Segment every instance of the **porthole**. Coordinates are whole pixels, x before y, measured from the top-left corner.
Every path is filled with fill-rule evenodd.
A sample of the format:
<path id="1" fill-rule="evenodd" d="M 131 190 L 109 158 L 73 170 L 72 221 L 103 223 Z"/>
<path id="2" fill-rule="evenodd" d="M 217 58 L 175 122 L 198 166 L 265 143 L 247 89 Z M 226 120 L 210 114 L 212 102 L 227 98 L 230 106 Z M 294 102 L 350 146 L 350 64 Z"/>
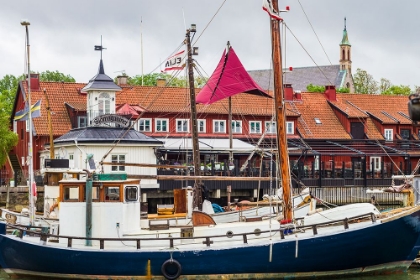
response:
<path id="1" fill-rule="evenodd" d="M 228 231 L 226 234 L 226 235 L 228 238 L 232 238 L 233 236 L 233 232 L 232 231 Z"/>

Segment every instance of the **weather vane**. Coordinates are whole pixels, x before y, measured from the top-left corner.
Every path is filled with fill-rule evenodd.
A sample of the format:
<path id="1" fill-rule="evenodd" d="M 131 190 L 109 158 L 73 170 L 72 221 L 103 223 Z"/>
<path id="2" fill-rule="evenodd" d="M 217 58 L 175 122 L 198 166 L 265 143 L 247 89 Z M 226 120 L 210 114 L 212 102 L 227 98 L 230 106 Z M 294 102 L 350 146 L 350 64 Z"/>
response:
<path id="1" fill-rule="evenodd" d="M 102 44 L 102 34 L 101 36 L 101 45 L 95 45 L 94 48 L 95 51 L 101 51 L 101 61 L 102 59 L 102 50 L 107 49 L 103 47 Z"/>

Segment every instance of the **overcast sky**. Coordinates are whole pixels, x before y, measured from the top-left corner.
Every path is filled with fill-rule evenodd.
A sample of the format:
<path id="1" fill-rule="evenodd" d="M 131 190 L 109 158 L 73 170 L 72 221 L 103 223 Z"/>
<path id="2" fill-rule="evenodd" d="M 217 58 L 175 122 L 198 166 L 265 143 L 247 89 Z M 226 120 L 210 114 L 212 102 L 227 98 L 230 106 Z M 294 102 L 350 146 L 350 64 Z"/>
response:
<path id="1" fill-rule="evenodd" d="M 122 0 L 116 1 L 82 0 L 65 1 L 51 0 L 15 0 L 2 2 L 0 12 L 0 78 L 7 74 L 18 76 L 25 71 L 25 29 L 19 24 L 22 19 L 30 20 L 29 34 L 31 49 L 31 70 L 39 72 L 49 70 L 71 75 L 78 82 L 87 83 L 97 72 L 101 52 L 94 52 L 94 45 L 99 45 L 102 38 L 104 48 L 103 59 L 106 74 L 113 78 L 123 70 L 131 77 L 142 73 L 159 72 L 163 67 L 159 65 L 180 46 L 185 37 L 185 31 L 193 23 L 197 25 L 197 32 L 194 39 L 195 45 L 199 47 L 199 56 L 195 57 L 206 76 L 210 76 L 220 58 L 227 41 L 229 41 L 247 70 L 269 69 L 271 48 L 268 16 L 261 8 L 262 0 Z M 358 67 L 367 71 L 376 81 L 386 78 L 396 85 L 420 86 L 419 21 L 420 1 L 366 0 L 279 0 L 279 7 L 290 6 L 290 12 L 281 15 L 296 38 L 286 31 L 285 56 L 286 66 L 298 67 L 339 64 L 339 49 L 344 27 L 344 17 L 347 17 L 347 30 L 352 47 L 353 75 Z"/>

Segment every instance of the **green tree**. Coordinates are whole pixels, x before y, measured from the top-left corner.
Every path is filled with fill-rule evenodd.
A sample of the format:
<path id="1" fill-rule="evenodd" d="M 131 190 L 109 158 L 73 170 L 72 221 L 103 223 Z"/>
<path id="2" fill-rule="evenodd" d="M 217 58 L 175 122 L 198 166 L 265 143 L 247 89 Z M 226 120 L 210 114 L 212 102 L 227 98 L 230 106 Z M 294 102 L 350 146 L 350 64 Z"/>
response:
<path id="1" fill-rule="evenodd" d="M 378 91 L 378 83 L 374 80 L 373 76 L 368 73 L 368 72 L 359 68 L 358 68 L 355 75 L 353 75 L 354 85 L 355 91 L 356 93 L 371 94 L 376 94 Z"/>
<path id="2" fill-rule="evenodd" d="M 6 163 L 7 157 L 8 152 L 14 147 L 16 146 L 18 142 L 18 138 L 17 134 L 10 130 L 9 126 L 10 122 L 10 115 L 3 112 L 1 112 L 0 115 L 0 166 L 2 166 Z M 0 102 L 0 106 L 4 105 L 2 104 L 4 103 Z"/>
<path id="3" fill-rule="evenodd" d="M 5 75 L 0 81 L 0 101 L 1 105 L 0 110 L 1 113 L 5 113 L 6 115 L 10 115 L 11 113 L 19 80 L 15 76 L 11 75 Z"/>
<path id="4" fill-rule="evenodd" d="M 56 70 L 57 71 L 50 71 L 46 70 L 48 71 L 41 72 L 39 76 L 40 81 L 59 82 L 75 82 L 75 80 L 72 76 L 68 75 L 66 75 Z"/>
<path id="5" fill-rule="evenodd" d="M 398 86 L 392 85 L 386 90 L 381 93 L 381 94 L 386 95 L 405 95 L 407 96 L 411 94 L 412 92 L 409 86 L 402 85 Z"/>
<path id="6" fill-rule="evenodd" d="M 314 86 L 311 82 L 311 84 L 307 85 L 307 88 L 308 92 L 312 92 L 323 93 L 325 92 L 325 86 L 315 85 Z"/>
<path id="7" fill-rule="evenodd" d="M 350 89 L 345 87 L 343 87 L 338 89 L 335 91 L 342 93 L 349 93 L 350 91 Z"/>
<path id="8" fill-rule="evenodd" d="M 385 92 L 392 86 L 391 82 L 387 79 L 383 78 L 381 78 L 379 86 L 379 91 L 381 94 Z"/>

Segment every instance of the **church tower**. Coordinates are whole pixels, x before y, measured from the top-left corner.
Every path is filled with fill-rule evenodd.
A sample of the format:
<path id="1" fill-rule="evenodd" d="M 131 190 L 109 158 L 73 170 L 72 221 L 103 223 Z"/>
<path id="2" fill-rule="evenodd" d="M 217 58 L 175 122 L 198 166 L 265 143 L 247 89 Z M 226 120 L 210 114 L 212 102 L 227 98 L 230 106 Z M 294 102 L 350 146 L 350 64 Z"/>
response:
<path id="1" fill-rule="evenodd" d="M 344 20 L 344 27 L 342 40 L 339 46 L 340 46 L 340 61 L 339 59 L 340 67 L 340 71 L 345 71 L 345 84 L 344 82 L 345 87 L 349 88 L 351 93 L 354 92 L 354 88 L 352 74 L 351 63 L 352 65 L 351 56 L 351 45 L 348 38 L 348 34 L 346 28 L 346 17 Z"/>

